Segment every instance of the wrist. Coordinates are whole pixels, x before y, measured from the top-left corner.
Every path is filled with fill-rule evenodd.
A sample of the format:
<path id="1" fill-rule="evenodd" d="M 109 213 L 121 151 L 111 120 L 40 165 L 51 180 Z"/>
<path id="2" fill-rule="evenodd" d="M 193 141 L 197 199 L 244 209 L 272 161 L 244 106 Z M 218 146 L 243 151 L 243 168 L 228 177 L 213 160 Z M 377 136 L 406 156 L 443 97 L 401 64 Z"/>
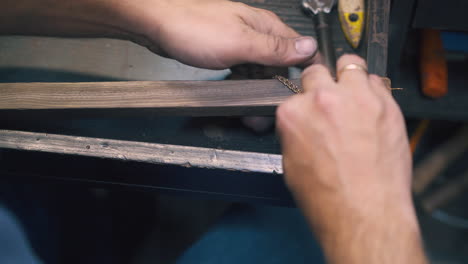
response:
<path id="1" fill-rule="evenodd" d="M 171 4 L 171 0 L 106 0 L 104 5 L 108 12 L 104 20 L 99 23 L 105 25 L 110 29 L 119 35 L 114 37 L 129 40 L 146 47 L 154 45 L 154 37 L 159 35 L 163 22 L 168 19 L 164 19 L 171 16 L 169 14 Z"/>
<path id="2" fill-rule="evenodd" d="M 409 214 L 407 209 L 397 210 L 391 209 L 384 213 L 382 212 L 373 215 L 369 213 L 359 216 L 354 215 L 346 218 L 339 222 L 339 226 L 335 226 L 326 233 L 319 235 L 319 239 L 323 248 L 325 255 L 330 263 L 413 263 L 417 264 L 426 262 L 423 249 L 420 231 L 416 216 L 413 209 Z"/>

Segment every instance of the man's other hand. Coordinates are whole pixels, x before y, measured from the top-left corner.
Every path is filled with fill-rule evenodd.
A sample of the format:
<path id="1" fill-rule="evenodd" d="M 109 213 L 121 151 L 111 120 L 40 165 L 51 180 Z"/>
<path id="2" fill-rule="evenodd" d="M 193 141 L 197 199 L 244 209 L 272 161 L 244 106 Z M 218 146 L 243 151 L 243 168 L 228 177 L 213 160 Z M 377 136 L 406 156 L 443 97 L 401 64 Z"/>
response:
<path id="1" fill-rule="evenodd" d="M 241 3 L 222 0 L 139 0 L 137 9 L 141 9 L 138 13 L 133 15 L 133 21 L 139 21 L 140 28 L 128 29 L 146 37 L 148 41 L 143 44 L 156 53 L 164 55 L 190 65 L 204 68 L 217 69 L 224 69 L 236 64 L 247 63 L 255 63 L 273 66 L 286 66 L 300 64 L 312 64 L 317 48 L 317 43 L 313 38 L 302 36 L 282 22 L 273 12 L 252 7 Z"/>

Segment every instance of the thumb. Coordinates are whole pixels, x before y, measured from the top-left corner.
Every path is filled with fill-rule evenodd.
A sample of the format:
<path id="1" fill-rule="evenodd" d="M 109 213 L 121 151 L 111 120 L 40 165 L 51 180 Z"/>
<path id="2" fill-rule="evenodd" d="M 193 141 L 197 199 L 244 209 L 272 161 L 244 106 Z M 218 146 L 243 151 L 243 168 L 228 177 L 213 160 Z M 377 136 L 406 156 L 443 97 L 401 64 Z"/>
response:
<path id="1" fill-rule="evenodd" d="M 264 34 L 255 32 L 250 40 L 249 47 L 249 52 L 248 56 L 250 56 L 249 61 L 252 63 L 258 63 L 270 66 L 289 66 L 303 63 L 312 58 L 316 54 L 317 48 L 317 43 L 314 38 L 310 37 L 287 38 L 279 36 Z"/>

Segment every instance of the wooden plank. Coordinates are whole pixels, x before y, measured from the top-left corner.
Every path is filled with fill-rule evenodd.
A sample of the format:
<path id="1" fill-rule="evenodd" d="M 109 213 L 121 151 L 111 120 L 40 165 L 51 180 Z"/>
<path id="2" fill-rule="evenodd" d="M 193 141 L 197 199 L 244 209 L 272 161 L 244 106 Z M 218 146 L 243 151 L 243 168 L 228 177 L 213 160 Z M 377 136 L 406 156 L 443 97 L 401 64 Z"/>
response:
<path id="1" fill-rule="evenodd" d="M 367 14 L 366 12 L 367 21 L 365 39 L 364 43 L 366 50 L 366 55 L 369 72 L 381 76 L 387 76 L 387 64 L 388 42 L 389 23 L 390 11 L 390 0 L 367 0 Z"/>
<path id="2" fill-rule="evenodd" d="M 156 81 L 134 82 L 105 82 L 71 83 L 0 83 L 0 110 L 43 110 L 60 109 L 64 110 L 77 109 L 151 109 L 157 112 L 174 114 L 197 115 L 215 115 L 273 114 L 277 105 L 294 93 L 277 80 L 271 80 L 204 81 Z"/>
<path id="3" fill-rule="evenodd" d="M 85 156 L 119 160 L 126 161 L 132 161 L 156 164 L 178 165 L 179 166 L 229 170 L 247 172 L 254 172 L 272 174 L 282 174 L 282 156 L 275 154 L 268 154 L 195 147 L 151 143 L 83 137 L 70 136 L 7 130 L 0 130 L 0 148 L 8 149 L 32 151 Z"/>

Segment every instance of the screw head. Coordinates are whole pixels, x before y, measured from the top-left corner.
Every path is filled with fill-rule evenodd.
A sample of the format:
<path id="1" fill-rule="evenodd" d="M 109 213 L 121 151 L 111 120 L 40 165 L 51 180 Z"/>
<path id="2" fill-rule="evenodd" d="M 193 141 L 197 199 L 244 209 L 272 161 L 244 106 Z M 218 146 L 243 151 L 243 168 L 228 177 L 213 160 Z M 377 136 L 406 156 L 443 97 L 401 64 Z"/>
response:
<path id="1" fill-rule="evenodd" d="M 359 15 L 354 13 L 351 13 L 348 17 L 351 22 L 355 22 L 358 21 L 359 17 Z"/>

